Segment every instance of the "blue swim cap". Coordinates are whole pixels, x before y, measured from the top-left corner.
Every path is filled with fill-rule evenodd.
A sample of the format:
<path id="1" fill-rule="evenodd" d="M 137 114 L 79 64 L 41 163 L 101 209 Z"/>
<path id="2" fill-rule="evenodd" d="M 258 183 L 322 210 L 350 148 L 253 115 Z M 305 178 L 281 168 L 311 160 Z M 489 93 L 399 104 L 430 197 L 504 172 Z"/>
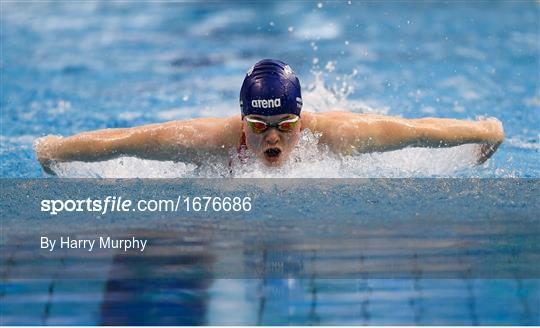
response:
<path id="1" fill-rule="evenodd" d="M 268 116 L 282 114 L 291 114 L 300 115 L 302 107 L 302 103 L 300 82 L 292 70 L 290 66 L 279 60 L 265 59 L 256 63 L 247 73 L 242 85 L 240 93 L 240 104 L 242 116 L 253 114 L 264 116 Z"/>

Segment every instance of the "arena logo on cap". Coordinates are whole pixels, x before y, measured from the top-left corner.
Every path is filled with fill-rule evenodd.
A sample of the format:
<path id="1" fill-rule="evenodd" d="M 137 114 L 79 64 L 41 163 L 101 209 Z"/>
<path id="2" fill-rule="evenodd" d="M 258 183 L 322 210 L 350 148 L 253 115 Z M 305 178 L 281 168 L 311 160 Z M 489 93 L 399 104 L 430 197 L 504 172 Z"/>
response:
<path id="1" fill-rule="evenodd" d="M 275 99 L 264 99 L 252 100 L 250 105 L 254 108 L 274 108 L 281 107 L 281 101 L 280 97 Z"/>

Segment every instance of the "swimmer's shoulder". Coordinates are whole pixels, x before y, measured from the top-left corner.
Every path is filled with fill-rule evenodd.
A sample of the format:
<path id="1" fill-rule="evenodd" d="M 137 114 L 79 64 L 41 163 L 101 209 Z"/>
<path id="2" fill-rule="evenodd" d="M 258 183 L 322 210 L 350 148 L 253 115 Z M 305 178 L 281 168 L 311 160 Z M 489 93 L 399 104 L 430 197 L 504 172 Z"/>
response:
<path id="1" fill-rule="evenodd" d="M 222 146 L 229 147 L 236 147 L 239 143 L 241 139 L 242 133 L 242 119 L 240 115 L 234 115 L 234 116 L 223 118 L 209 118 L 210 126 L 215 132 L 214 138 L 216 143 Z"/>
<path id="2" fill-rule="evenodd" d="M 203 118 L 197 118 L 186 120 L 171 121 L 155 125 L 165 129 L 159 129 L 169 132 L 162 135 L 166 138 L 173 138 L 178 134 L 190 137 L 190 143 L 207 148 L 226 148 L 237 145 L 241 138 L 242 134 L 242 121 L 240 115 L 220 118 L 211 117 Z"/>
<path id="3" fill-rule="evenodd" d="M 227 140 L 228 144 L 236 146 L 241 142 L 242 134 L 243 136 L 242 129 L 242 119 L 240 115 L 235 115 L 225 119 L 224 133 Z"/>
<path id="4" fill-rule="evenodd" d="M 315 131 L 324 130 L 336 125 L 341 125 L 344 123 L 355 121 L 357 124 L 359 120 L 368 123 L 374 120 L 379 120 L 387 117 L 383 115 L 368 113 L 357 113 L 341 110 L 333 110 L 335 111 L 321 112 L 314 112 L 306 111 L 302 112 L 302 129 L 306 128 Z"/>

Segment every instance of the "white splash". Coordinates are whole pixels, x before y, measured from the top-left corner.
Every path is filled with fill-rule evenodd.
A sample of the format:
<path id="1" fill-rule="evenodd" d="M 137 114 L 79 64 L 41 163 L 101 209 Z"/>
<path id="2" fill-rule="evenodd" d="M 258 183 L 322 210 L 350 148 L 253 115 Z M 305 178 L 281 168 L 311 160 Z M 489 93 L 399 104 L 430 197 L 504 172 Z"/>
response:
<path id="1" fill-rule="evenodd" d="M 309 111 L 318 112 L 323 112 L 339 110 L 363 113 L 388 114 L 389 107 L 377 108 L 373 108 L 363 101 L 347 99 L 349 95 L 354 92 L 354 86 L 353 79 L 359 73 L 354 69 L 351 74 L 341 76 L 329 86 L 326 85 L 324 78 L 324 73 L 320 71 L 313 71 L 315 79 L 313 83 L 309 84 L 303 94 L 304 101 L 306 105 L 305 109 Z"/>
<path id="2" fill-rule="evenodd" d="M 478 146 L 473 144 L 450 148 L 408 148 L 395 151 L 344 156 L 337 155 L 329 151 L 327 147 L 321 146 L 318 142 L 320 136 L 308 130 L 303 130 L 299 143 L 291 155 L 289 160 L 280 168 L 269 168 L 252 157 L 242 165 L 235 166 L 234 177 L 241 178 L 351 178 L 378 177 L 414 177 L 451 176 L 464 168 L 473 166 L 477 157 Z"/>
<path id="3" fill-rule="evenodd" d="M 173 178 L 186 177 L 196 169 L 196 166 L 192 164 L 179 162 L 147 160 L 130 157 L 121 157 L 119 158 L 98 162 L 72 162 L 54 163 L 51 168 L 59 177 L 82 178 Z"/>
<path id="4" fill-rule="evenodd" d="M 478 146 L 473 144 L 450 148 L 409 148 L 387 152 L 340 156 L 329 151 L 327 147 L 318 144 L 319 136 L 306 129 L 302 133 L 298 144 L 285 164 L 278 168 L 267 167 L 253 156 L 248 155 L 242 162 L 236 157 L 232 157 L 232 166 L 228 165 L 225 160 L 210 159 L 199 167 L 181 162 L 145 160 L 126 157 L 100 162 L 88 163 L 79 162 L 57 163 L 52 168 L 59 177 L 137 178 L 178 178 L 201 177 L 270 178 L 354 178 L 377 177 L 418 177 L 451 176 L 464 169 L 473 166 L 477 156 Z"/>

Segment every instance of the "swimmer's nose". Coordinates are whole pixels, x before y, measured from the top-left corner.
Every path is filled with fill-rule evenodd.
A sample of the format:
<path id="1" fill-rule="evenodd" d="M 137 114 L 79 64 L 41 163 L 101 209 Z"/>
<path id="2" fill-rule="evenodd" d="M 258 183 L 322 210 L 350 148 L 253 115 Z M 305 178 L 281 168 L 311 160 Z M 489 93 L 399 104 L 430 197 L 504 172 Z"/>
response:
<path id="1" fill-rule="evenodd" d="M 279 141 L 279 136 L 276 130 L 275 129 L 271 129 L 267 134 L 265 138 L 266 142 L 270 145 L 274 145 L 278 143 Z"/>

